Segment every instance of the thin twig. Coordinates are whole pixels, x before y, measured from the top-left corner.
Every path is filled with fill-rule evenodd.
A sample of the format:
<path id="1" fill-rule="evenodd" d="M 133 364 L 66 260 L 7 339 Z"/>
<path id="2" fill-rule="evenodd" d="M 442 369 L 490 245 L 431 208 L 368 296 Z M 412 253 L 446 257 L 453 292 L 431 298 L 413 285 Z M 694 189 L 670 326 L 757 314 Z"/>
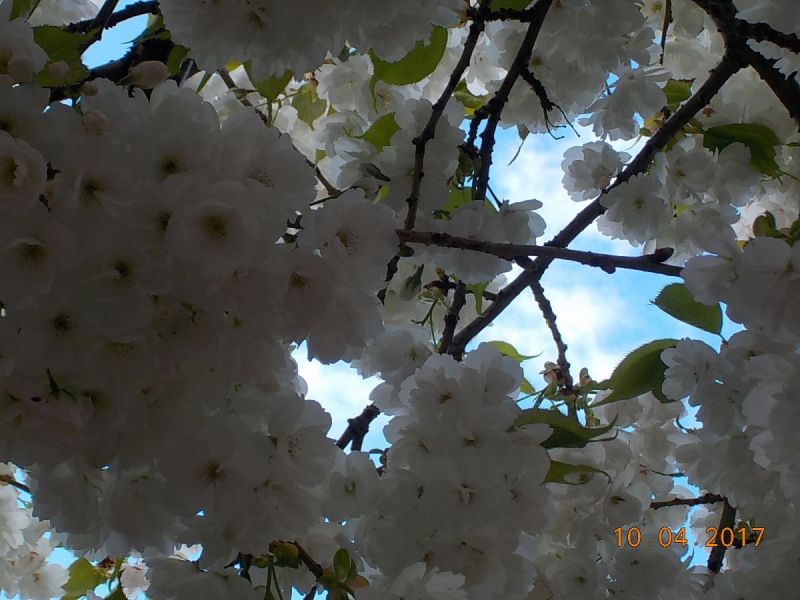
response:
<path id="1" fill-rule="evenodd" d="M 552 133 L 551 128 L 559 128 L 564 126 L 552 124 L 548 114 L 550 110 L 557 109 L 574 133 L 580 137 L 564 111 L 560 106 L 549 99 L 545 87 L 532 71 L 526 68 L 522 71 L 521 76 L 530 86 L 539 99 L 543 112 L 546 128 L 549 134 L 555 139 L 563 139 L 563 136 L 559 137 Z"/>
<path id="2" fill-rule="evenodd" d="M 466 296 L 466 286 L 463 281 L 459 281 L 456 285 L 451 306 L 445 318 L 445 326 L 438 349 L 438 353 L 442 354 L 447 353 L 455 333 L 455 329 L 458 323 L 461 309 L 464 307 Z"/>
<path id="3" fill-rule="evenodd" d="M 486 10 L 489 0 L 481 0 L 479 7 L 475 10 L 462 53 L 439 99 L 433 104 L 431 114 L 425 126 L 420 134 L 412 140 L 415 150 L 414 167 L 411 190 L 407 201 L 408 209 L 404 223 L 404 229 L 409 230 L 413 229 L 416 219 L 424 170 L 424 161 L 427 143 L 434 138 L 436 127 L 447 105 L 470 62 L 479 37 L 485 27 L 485 22 L 482 16 Z M 405 246 L 401 243 L 399 252 L 387 263 L 386 283 L 390 282 L 396 273 L 400 257 L 405 254 Z M 378 293 L 378 297 L 383 304 L 387 288 L 383 288 Z"/>
<path id="4" fill-rule="evenodd" d="M 30 494 L 31 490 L 28 486 L 18 481 L 10 475 L 0 475 L 0 482 L 10 485 L 22 491 Z"/>
<path id="5" fill-rule="evenodd" d="M 337 197 L 341 195 L 344 191 L 339 190 L 328 181 L 321 171 L 318 166 L 314 165 L 310 161 L 306 161 L 314 167 L 315 174 L 317 178 L 323 186 L 330 197 Z"/>
<path id="6" fill-rule="evenodd" d="M 542 246 L 491 242 L 455 236 L 445 233 L 423 232 L 417 231 L 409 232 L 397 229 L 396 232 L 401 241 L 410 244 L 416 243 L 431 246 L 454 248 L 480 252 L 508 260 L 515 260 L 521 257 L 534 256 L 551 259 L 561 259 L 599 268 L 610 274 L 619 268 L 649 272 L 678 277 L 682 268 L 662 263 L 672 255 L 671 249 L 661 249 L 652 254 L 635 257 L 622 256 L 575 250 L 546 245 Z"/>
<path id="7" fill-rule="evenodd" d="M 323 567 L 313 559 L 303 547 L 296 541 L 284 542 L 292 545 L 296 547 L 298 551 L 298 557 L 301 561 L 318 580 L 323 574 Z"/>
<path id="8" fill-rule="evenodd" d="M 373 404 L 369 404 L 358 417 L 348 419 L 348 426 L 336 443 L 336 446 L 344 450 L 351 443 L 351 449 L 355 451 L 361 450 L 364 437 L 369 430 L 370 423 L 380 414 L 380 410 Z"/>
<path id="9" fill-rule="evenodd" d="M 531 18 L 528 28 L 518 51 L 500 87 L 484 108 L 488 115 L 485 128 L 481 134 L 480 163 L 479 172 L 475 178 L 474 193 L 475 200 L 484 200 L 489 179 L 489 175 L 494 147 L 496 130 L 500 120 L 503 108 L 507 101 L 514 85 L 521 74 L 528 66 L 535 43 L 549 9 L 552 4 L 552 0 L 538 0 L 531 10 Z"/>
<path id="10" fill-rule="evenodd" d="M 666 0 L 664 7 L 664 18 L 662 26 L 662 32 L 660 44 L 661 51 L 660 55 L 659 64 L 663 65 L 664 59 L 666 42 L 668 33 L 669 26 L 672 21 L 672 11 L 671 0 Z"/>
<path id="11" fill-rule="evenodd" d="M 540 282 L 536 280 L 531 283 L 530 288 L 547 324 L 557 348 L 557 357 L 558 373 L 557 382 L 564 395 L 572 399 L 567 403 L 568 415 L 577 420 L 577 411 L 575 393 L 573 386 L 573 380 L 570 371 L 570 364 L 567 359 L 566 354 L 568 347 L 564 341 L 556 322 L 557 318 Z"/>
<path id="12" fill-rule="evenodd" d="M 422 181 L 424 174 L 424 163 L 426 146 L 435 136 L 436 127 L 447 105 L 469 64 L 480 34 L 484 30 L 485 22 L 480 16 L 488 3 L 488 0 L 481 0 L 477 18 L 472 23 L 459 60 L 451 74 L 445 87 L 438 100 L 433 104 L 431 114 L 425 126 L 420 134 L 412 140 L 415 150 L 414 168 L 411 192 L 407 200 L 408 210 L 404 224 L 404 229 L 409 230 L 413 229 L 415 223 Z"/>
<path id="13" fill-rule="evenodd" d="M 316 584 L 315 586 L 314 584 L 309 592 L 309 593 L 304 596 L 304 600 L 312 600 L 316 594 L 317 588 Z"/>
<path id="14" fill-rule="evenodd" d="M 677 498 L 667 501 L 655 501 L 650 503 L 650 508 L 657 509 L 674 506 L 693 506 L 723 502 L 725 498 L 716 494 L 707 493 L 699 497 L 693 498 Z"/>

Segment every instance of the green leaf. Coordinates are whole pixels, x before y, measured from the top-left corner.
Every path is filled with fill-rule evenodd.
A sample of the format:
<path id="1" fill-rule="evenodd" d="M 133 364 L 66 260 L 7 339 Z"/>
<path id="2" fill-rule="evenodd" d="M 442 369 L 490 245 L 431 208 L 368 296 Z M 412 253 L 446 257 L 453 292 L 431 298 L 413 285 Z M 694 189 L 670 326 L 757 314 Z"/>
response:
<path id="1" fill-rule="evenodd" d="M 46 25 L 33 28 L 34 40 L 47 54 L 50 60 L 48 64 L 59 61 L 65 62 L 70 69 L 64 78 L 57 80 L 48 75 L 47 65 L 35 78 L 35 82 L 44 87 L 56 87 L 74 84 L 88 77 L 88 71 L 81 61 L 81 56 L 85 48 L 84 44 L 89 39 L 88 34 L 67 32 L 58 27 Z"/>
<path id="2" fill-rule="evenodd" d="M 397 124 L 393 112 L 380 116 L 365 133 L 360 137 L 370 143 L 379 151 L 389 144 L 393 136 L 400 128 Z"/>
<path id="3" fill-rule="evenodd" d="M 124 593 L 121 584 L 114 589 L 114 590 L 105 600 L 126 600 L 126 597 Z"/>
<path id="4" fill-rule="evenodd" d="M 188 55 L 188 48 L 180 45 L 174 45 L 168 55 L 166 65 L 171 76 L 177 74 L 183 61 Z"/>
<path id="5" fill-rule="evenodd" d="M 520 392 L 524 395 L 531 395 L 537 392 L 533 387 L 531 383 L 524 377 L 520 386 Z"/>
<path id="6" fill-rule="evenodd" d="M 683 322 L 713 334 L 720 334 L 722 327 L 722 311 L 719 304 L 709 306 L 698 302 L 684 284 L 674 283 L 663 288 L 653 302 L 658 308 L 677 319 Z"/>
<path id="7" fill-rule="evenodd" d="M 592 477 L 594 473 L 600 473 L 607 477 L 610 482 L 610 476 L 605 472 L 589 465 L 575 465 L 553 460 L 551 460 L 549 469 L 543 483 L 558 483 L 570 485 L 579 485 L 587 483 Z"/>
<path id="8" fill-rule="evenodd" d="M 494 0 L 491 4 L 491 8 L 496 10 L 499 9 L 506 9 L 521 10 L 525 8 L 530 4 L 532 0 Z"/>
<path id="9" fill-rule="evenodd" d="M 310 126 L 313 126 L 313 121 L 324 114 L 327 107 L 326 101 L 321 99 L 317 96 L 316 91 L 309 85 L 304 85 L 292 99 L 292 106 L 297 110 L 299 118 Z"/>
<path id="10" fill-rule="evenodd" d="M 417 42 L 413 49 L 406 56 L 395 62 L 387 62 L 377 56 L 371 49 L 369 55 L 373 63 L 374 73 L 370 86 L 373 91 L 377 81 L 384 81 L 391 85 L 408 85 L 420 81 L 432 73 L 441 61 L 447 45 L 447 29 L 440 27 L 435 27 L 427 44 L 421 41 Z"/>
<path id="11" fill-rule="evenodd" d="M 781 172 L 775 160 L 775 146 L 781 143 L 779 138 L 769 127 L 754 123 L 739 123 L 734 124 L 715 126 L 704 131 L 703 146 L 714 151 L 720 151 L 732 143 L 737 142 L 743 143 L 751 150 L 751 164 L 763 174 L 772 177 L 778 177 Z"/>
<path id="12" fill-rule="evenodd" d="M 769 237 L 782 238 L 786 237 L 777 228 L 777 224 L 774 216 L 771 212 L 767 211 L 755 219 L 753 223 L 753 232 L 756 237 Z"/>
<path id="13" fill-rule="evenodd" d="M 334 570 L 337 580 L 342 582 L 346 580 L 351 568 L 351 560 L 348 551 L 345 549 L 341 548 L 336 551 L 334 556 L 333 563 Z"/>
<path id="14" fill-rule="evenodd" d="M 36 8 L 40 2 L 40 0 L 13 0 L 10 17 L 11 20 L 21 17 L 26 18 L 30 16 Z"/>
<path id="15" fill-rule="evenodd" d="M 276 101 L 279 95 L 284 92 L 285 88 L 292 79 L 293 75 L 292 71 L 288 69 L 281 75 L 277 76 L 273 76 L 257 82 L 253 75 L 251 67 L 251 61 L 246 61 L 244 65 L 248 76 L 258 92 L 262 96 L 270 102 Z"/>
<path id="16" fill-rule="evenodd" d="M 465 205 L 473 201 L 473 187 L 467 187 L 465 188 L 458 188 L 450 190 L 447 201 L 440 211 L 447 214 L 449 215 L 460 207 Z"/>
<path id="17" fill-rule="evenodd" d="M 513 359 L 517 362 L 520 363 L 535 357 L 537 355 L 521 355 L 514 346 L 509 343 L 502 341 L 490 341 L 487 343 L 494 347 L 503 355 Z"/>
<path id="18" fill-rule="evenodd" d="M 691 86 L 692 82 L 688 80 L 684 80 L 670 79 L 663 89 L 664 94 L 665 94 L 668 107 L 673 110 L 677 109 L 680 104 L 691 97 Z"/>
<path id="19" fill-rule="evenodd" d="M 677 339 L 660 339 L 644 344 L 627 355 L 616 368 L 607 382 L 608 386 L 613 392 L 599 402 L 592 405 L 593 407 L 631 398 L 651 391 L 661 402 L 669 402 L 660 389 L 663 383 L 666 366 L 661 360 L 660 356 L 664 349 L 676 347 Z"/>
<path id="20" fill-rule="evenodd" d="M 68 569 L 69 579 L 63 587 L 65 593 L 61 600 L 75 600 L 85 594 L 107 580 L 105 575 L 85 558 L 79 558 L 72 563 Z"/>
<path id="21" fill-rule="evenodd" d="M 473 293 L 476 311 L 479 315 L 482 312 L 483 294 L 487 287 L 490 282 L 479 282 L 481 283 L 469 284 L 465 287 Z"/>
<path id="22" fill-rule="evenodd" d="M 471 93 L 468 89 L 466 81 L 461 80 L 454 91 L 455 98 L 465 107 L 466 118 L 471 118 L 474 114 L 475 111 L 485 105 L 491 97 L 489 94 L 482 96 L 477 96 Z"/>
<path id="23" fill-rule="evenodd" d="M 606 426 L 595 428 L 584 427 L 574 419 L 556 410 L 548 410 L 536 408 L 524 409 L 514 424 L 519 427 L 535 423 L 543 423 L 549 425 L 554 432 L 541 445 L 546 448 L 584 448 L 590 440 L 605 434 L 614 426 L 614 422 Z"/>

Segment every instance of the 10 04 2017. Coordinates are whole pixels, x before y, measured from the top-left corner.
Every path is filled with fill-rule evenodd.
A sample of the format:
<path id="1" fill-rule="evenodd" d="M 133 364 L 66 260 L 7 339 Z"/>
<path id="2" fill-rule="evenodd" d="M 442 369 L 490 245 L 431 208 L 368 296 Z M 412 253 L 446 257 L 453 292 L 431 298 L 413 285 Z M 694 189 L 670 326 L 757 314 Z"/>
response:
<path id="1" fill-rule="evenodd" d="M 646 540 L 640 528 L 635 526 L 628 528 L 617 527 L 614 531 L 618 548 L 626 545 L 633 548 L 637 548 L 643 543 L 650 548 L 657 544 L 665 549 L 676 543 L 686 548 L 687 542 L 685 527 L 674 530 L 668 527 L 660 528 L 654 540 Z M 707 537 L 704 546 L 712 548 L 717 546 L 730 547 L 741 547 L 752 543 L 757 548 L 761 543 L 765 528 L 761 527 L 718 528 L 709 526 L 706 530 Z"/>

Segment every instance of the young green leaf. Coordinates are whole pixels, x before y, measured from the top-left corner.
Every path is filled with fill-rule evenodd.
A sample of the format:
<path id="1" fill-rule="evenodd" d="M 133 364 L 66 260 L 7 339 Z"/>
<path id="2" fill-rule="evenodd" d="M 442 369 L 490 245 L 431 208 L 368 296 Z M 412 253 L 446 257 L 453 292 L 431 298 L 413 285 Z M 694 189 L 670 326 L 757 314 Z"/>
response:
<path id="1" fill-rule="evenodd" d="M 342 582 L 346 581 L 351 568 L 351 560 L 348 552 L 346 549 L 340 548 L 335 553 L 333 561 L 333 565 L 336 578 L 338 581 Z"/>
<path id="2" fill-rule="evenodd" d="M 772 177 L 778 177 L 781 172 L 775 160 L 775 146 L 780 144 L 780 140 L 774 132 L 767 126 L 755 123 L 738 123 L 716 126 L 705 130 L 703 137 L 703 146 L 714 151 L 720 151 L 732 143 L 737 142 L 742 143 L 750 149 L 751 155 L 751 164 L 763 174 Z"/>
<path id="3" fill-rule="evenodd" d="M 501 341 L 490 341 L 487 343 L 494 347 L 503 355 L 513 359 L 520 363 L 535 357 L 535 355 L 523 355 L 518 352 L 514 346 L 507 342 Z"/>
<path id="4" fill-rule="evenodd" d="M 541 445 L 546 448 L 584 448 L 590 440 L 605 434 L 614 426 L 614 422 L 606 426 L 595 428 L 584 427 L 574 419 L 558 411 L 535 408 L 531 408 L 522 411 L 515 421 L 515 426 L 522 426 L 535 423 L 543 423 L 549 425 L 554 432 Z"/>
<path id="5" fill-rule="evenodd" d="M 309 85 L 304 85 L 293 98 L 292 105 L 297 111 L 299 118 L 310 126 L 313 126 L 314 120 L 323 115 L 327 107 L 326 101 L 318 97 L 315 90 Z"/>
<path id="6" fill-rule="evenodd" d="M 658 308 L 677 319 L 683 322 L 701 329 L 710 333 L 719 335 L 722 328 L 722 311 L 719 304 L 709 306 L 698 302 L 684 284 L 674 283 L 663 288 L 653 302 Z"/>
<path id="7" fill-rule="evenodd" d="M 72 563 L 68 569 L 69 576 L 68 580 L 63 587 L 65 593 L 61 600 L 75 600 L 80 597 L 85 595 L 87 591 L 92 590 L 107 579 L 101 571 L 85 558 L 79 558 Z"/>
<path id="8" fill-rule="evenodd" d="M 397 124 L 393 112 L 380 116 L 365 133 L 360 137 L 370 143 L 380 152 L 383 148 L 389 145 L 392 137 L 400 128 Z"/>
<path id="9" fill-rule="evenodd" d="M 48 65 L 62 60 L 69 68 L 66 74 L 57 78 L 49 73 L 47 66 L 35 76 L 35 82 L 44 87 L 53 87 L 69 85 L 77 83 L 88 76 L 88 71 L 81 61 L 81 56 L 84 50 L 84 45 L 88 39 L 87 34 L 79 33 L 70 33 L 58 27 L 46 25 L 33 28 L 35 41 L 47 54 L 50 59 Z"/>
<path id="10" fill-rule="evenodd" d="M 543 483 L 558 483 L 570 485 L 579 485 L 587 483 L 592 477 L 594 473 L 601 473 L 610 480 L 610 476 L 605 472 L 589 465 L 575 465 L 553 460 L 551 460 L 549 469 Z"/>
<path id="11" fill-rule="evenodd" d="M 281 76 L 273 76 L 263 80 L 257 81 L 252 73 L 250 60 L 244 63 L 246 72 L 254 86 L 261 96 L 271 102 L 276 101 L 279 95 L 284 92 L 286 87 L 293 77 L 293 72 L 287 69 Z"/>
<path id="12" fill-rule="evenodd" d="M 373 91 L 377 81 L 383 81 L 391 85 L 409 85 L 422 80 L 433 72 L 443 57 L 446 48 L 448 35 L 446 28 L 436 27 L 432 32 L 428 43 L 419 41 L 407 55 L 395 62 L 385 61 L 377 56 L 374 52 L 370 51 L 369 55 L 373 63 L 374 73 L 370 86 Z"/>
<path id="13" fill-rule="evenodd" d="M 477 314 L 481 314 L 482 310 L 483 294 L 487 287 L 490 282 L 479 282 L 481 283 L 470 284 L 466 285 L 467 289 L 471 291 L 474 297 L 474 300 Z"/>
<path id="14" fill-rule="evenodd" d="M 594 404 L 593 407 L 631 398 L 651 391 L 661 402 L 670 402 L 661 392 L 666 366 L 661 360 L 660 356 L 664 349 L 675 347 L 677 340 L 673 339 L 658 339 L 645 344 L 634 350 L 625 357 L 616 368 L 607 382 L 612 392 L 602 400 Z"/>
<path id="15" fill-rule="evenodd" d="M 691 81 L 685 80 L 670 79 L 663 89 L 667 102 L 667 107 L 672 110 L 676 110 L 682 102 L 690 98 L 691 96 Z"/>

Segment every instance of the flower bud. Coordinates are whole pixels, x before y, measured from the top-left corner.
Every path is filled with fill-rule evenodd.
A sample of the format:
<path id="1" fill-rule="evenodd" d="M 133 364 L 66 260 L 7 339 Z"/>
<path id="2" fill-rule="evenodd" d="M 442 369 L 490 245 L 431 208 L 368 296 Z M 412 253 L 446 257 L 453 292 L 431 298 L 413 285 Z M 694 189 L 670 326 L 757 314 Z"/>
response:
<path id="1" fill-rule="evenodd" d="M 108 118 L 102 112 L 91 110 L 85 113 L 82 119 L 82 124 L 85 131 L 90 134 L 99 136 L 104 134 L 108 129 Z"/>
<path id="2" fill-rule="evenodd" d="M 166 80 L 169 76 L 169 71 L 166 65 L 159 61 L 144 61 L 132 68 L 129 75 L 131 84 L 144 89 L 151 89 Z"/>
<path id="3" fill-rule="evenodd" d="M 58 60 L 47 65 L 46 69 L 46 73 L 48 77 L 57 81 L 61 81 L 65 79 L 69 72 L 69 66 L 64 60 Z"/>

